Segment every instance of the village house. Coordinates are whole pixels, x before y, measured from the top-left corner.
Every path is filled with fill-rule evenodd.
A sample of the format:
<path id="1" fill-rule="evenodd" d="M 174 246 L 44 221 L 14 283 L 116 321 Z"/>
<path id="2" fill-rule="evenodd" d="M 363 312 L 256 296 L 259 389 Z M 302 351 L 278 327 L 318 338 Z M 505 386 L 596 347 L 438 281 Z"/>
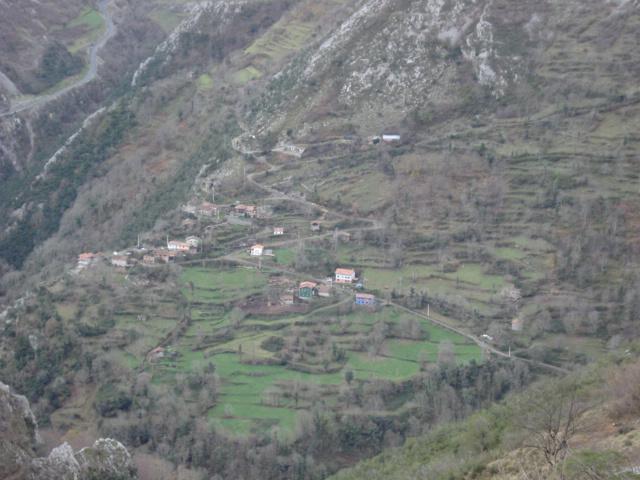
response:
<path id="1" fill-rule="evenodd" d="M 124 255 L 115 255 L 111 257 L 111 263 L 112 265 L 117 267 L 126 268 L 128 265 L 128 257 Z"/>
<path id="2" fill-rule="evenodd" d="M 314 282 L 308 281 L 304 281 L 300 283 L 298 290 L 298 297 L 303 300 L 308 300 L 315 296 L 316 292 L 317 284 Z"/>
<path id="3" fill-rule="evenodd" d="M 171 251 L 176 251 L 187 252 L 191 249 L 188 243 L 179 241 L 172 240 L 167 243 L 167 249 Z"/>
<path id="4" fill-rule="evenodd" d="M 315 232 L 319 232 L 321 228 L 321 226 L 320 222 L 315 221 L 311 223 L 311 231 Z"/>
<path id="5" fill-rule="evenodd" d="M 217 216 L 218 212 L 218 206 L 212 203 L 204 201 L 196 208 L 195 213 L 198 215 L 208 217 L 213 217 Z"/>
<path id="6" fill-rule="evenodd" d="M 168 263 L 174 260 L 175 260 L 176 255 L 177 255 L 175 251 L 171 251 L 163 249 L 160 249 L 155 251 L 154 252 L 153 254 L 156 259 L 165 263 Z"/>
<path id="7" fill-rule="evenodd" d="M 200 246 L 201 240 L 199 237 L 195 236 L 188 236 L 186 239 L 186 243 L 189 247 L 193 248 L 197 248 Z"/>
<path id="8" fill-rule="evenodd" d="M 353 282 L 356 278 L 354 270 L 350 269 L 340 268 L 335 269 L 335 282 L 343 284 L 349 284 Z"/>
<path id="9" fill-rule="evenodd" d="M 401 140 L 401 136 L 398 134 L 383 134 L 382 137 L 382 141 L 386 143 L 393 143 L 398 142 Z"/>
<path id="10" fill-rule="evenodd" d="M 154 265 L 156 262 L 156 256 L 148 254 L 146 254 L 145 256 L 144 254 L 142 261 L 143 265 Z"/>
<path id="11" fill-rule="evenodd" d="M 250 255 L 253 256 L 262 256 L 264 252 L 264 246 L 260 244 L 256 244 L 250 247 Z"/>
<path id="12" fill-rule="evenodd" d="M 78 260 L 77 264 L 78 268 L 85 268 L 95 262 L 99 256 L 97 254 L 91 253 L 82 253 L 78 256 Z"/>
<path id="13" fill-rule="evenodd" d="M 257 215 L 257 207 L 253 205 L 249 205 L 239 204 L 234 207 L 234 212 L 238 215 L 245 216 L 243 217 L 255 218 Z"/>
<path id="14" fill-rule="evenodd" d="M 326 298 L 331 296 L 331 293 L 332 289 L 330 285 L 323 284 L 317 287 L 317 294 L 318 296 Z"/>
<path id="15" fill-rule="evenodd" d="M 273 230 L 273 235 L 276 236 L 282 236 L 284 233 L 284 227 L 274 227 Z"/>
<path id="16" fill-rule="evenodd" d="M 355 303 L 356 305 L 367 306 L 374 306 L 376 303 L 376 299 L 374 295 L 359 292 L 355 294 Z"/>

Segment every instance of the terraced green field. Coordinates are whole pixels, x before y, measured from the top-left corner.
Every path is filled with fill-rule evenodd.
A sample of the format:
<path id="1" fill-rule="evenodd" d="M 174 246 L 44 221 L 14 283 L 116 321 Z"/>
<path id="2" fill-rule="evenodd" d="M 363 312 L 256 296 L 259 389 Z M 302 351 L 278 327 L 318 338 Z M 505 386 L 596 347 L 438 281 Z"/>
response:
<path id="1" fill-rule="evenodd" d="M 319 403 L 335 407 L 339 387 L 345 383 L 345 372 L 351 371 L 356 382 L 366 382 L 378 379 L 397 381 L 406 380 L 420 372 L 421 362 L 436 363 L 441 342 L 453 343 L 457 362 L 480 361 L 481 355 L 479 347 L 462 337 L 422 319 L 389 307 L 376 311 L 350 308 L 343 311 L 351 302 L 350 296 L 334 298 L 335 307 L 317 309 L 323 302 L 312 302 L 310 313 L 289 315 L 250 315 L 239 319 L 237 305 L 248 297 L 262 294 L 269 280 L 265 273 L 246 268 L 186 267 L 181 275 L 182 291 L 191 304 L 191 325 L 170 347 L 178 355 L 151 366 L 155 382 L 173 384 L 175 376 L 201 371 L 211 363 L 220 380 L 217 403 L 207 412 L 210 421 L 231 434 L 240 435 L 268 431 L 275 427 L 284 435 L 291 435 L 299 412 Z M 420 324 L 424 338 L 415 340 L 396 338 L 391 332 L 396 331 L 399 324 L 412 319 Z M 358 343 L 383 324 L 389 332 L 377 352 L 362 350 Z M 279 338 L 283 347 L 274 351 L 266 347 L 267 341 Z M 342 357 L 331 358 L 331 350 L 343 351 Z M 290 359 L 284 362 L 282 354 L 289 351 Z M 306 345 L 301 351 L 294 345 Z M 133 359 L 124 359 L 134 365 Z"/>
<path id="2" fill-rule="evenodd" d="M 248 82 L 252 80 L 260 78 L 262 75 L 262 73 L 259 69 L 252 65 L 244 68 L 234 73 L 233 78 L 234 82 L 240 85 L 246 84 Z"/>
<path id="3" fill-rule="evenodd" d="M 183 292 L 188 300 L 196 302 L 217 304 L 240 299 L 253 292 L 259 292 L 266 284 L 267 279 L 265 275 L 253 269 L 247 268 L 239 268 L 227 270 L 218 270 L 211 268 L 192 267 L 186 268 L 182 276 Z"/>

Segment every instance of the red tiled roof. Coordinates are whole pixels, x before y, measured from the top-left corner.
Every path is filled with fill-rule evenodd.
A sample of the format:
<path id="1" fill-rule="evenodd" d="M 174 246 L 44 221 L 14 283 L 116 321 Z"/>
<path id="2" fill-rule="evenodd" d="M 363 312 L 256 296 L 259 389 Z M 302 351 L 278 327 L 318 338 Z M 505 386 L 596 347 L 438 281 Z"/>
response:
<path id="1" fill-rule="evenodd" d="M 337 268 L 335 272 L 337 276 L 338 274 L 343 275 L 349 275 L 353 276 L 355 275 L 355 271 L 351 269 L 339 268 Z"/>

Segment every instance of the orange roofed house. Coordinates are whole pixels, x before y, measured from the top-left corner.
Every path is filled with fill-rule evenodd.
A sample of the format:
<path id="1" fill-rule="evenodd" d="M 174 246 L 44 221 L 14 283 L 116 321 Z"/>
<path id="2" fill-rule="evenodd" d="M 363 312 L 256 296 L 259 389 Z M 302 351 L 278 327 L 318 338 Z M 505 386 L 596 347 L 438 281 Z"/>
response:
<path id="1" fill-rule="evenodd" d="M 234 207 L 234 211 L 239 215 L 244 215 L 242 216 L 253 218 L 257 216 L 257 207 L 253 205 L 249 205 L 239 204 Z"/>
<path id="2" fill-rule="evenodd" d="M 344 284 L 351 283 L 356 279 L 355 271 L 353 269 L 337 268 L 335 271 L 335 279 L 336 283 L 340 283 Z"/>
<path id="3" fill-rule="evenodd" d="M 88 266 L 94 262 L 98 257 L 98 255 L 93 253 L 81 253 L 78 257 L 78 261 L 77 263 L 78 267 L 83 268 L 87 267 Z"/>

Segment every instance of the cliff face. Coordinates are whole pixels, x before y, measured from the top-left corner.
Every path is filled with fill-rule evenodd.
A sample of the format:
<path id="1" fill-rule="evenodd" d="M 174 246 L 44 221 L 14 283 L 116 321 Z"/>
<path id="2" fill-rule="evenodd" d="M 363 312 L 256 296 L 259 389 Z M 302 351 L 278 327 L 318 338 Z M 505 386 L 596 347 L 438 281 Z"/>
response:
<path id="1" fill-rule="evenodd" d="M 35 418 L 29 406 L 28 400 L 24 396 L 13 393 L 8 386 L 0 382 L 0 430 L 2 434 L 0 438 L 0 478 L 26 478 L 29 463 L 35 455 L 34 448 L 37 442 L 37 427 Z"/>
<path id="2" fill-rule="evenodd" d="M 39 441 L 36 420 L 26 398 L 13 392 L 10 387 L 0 381 L 0 431 L 2 435 L 0 439 L 0 478 L 8 480 L 48 480 L 52 479 L 69 480 L 96 479 L 107 480 L 111 479 L 126 480 L 136 478 L 129 453 L 121 443 L 112 439 L 99 439 L 90 447 L 84 448 L 76 452 L 66 443 L 54 448 L 47 457 L 36 458 L 35 449 Z"/>

